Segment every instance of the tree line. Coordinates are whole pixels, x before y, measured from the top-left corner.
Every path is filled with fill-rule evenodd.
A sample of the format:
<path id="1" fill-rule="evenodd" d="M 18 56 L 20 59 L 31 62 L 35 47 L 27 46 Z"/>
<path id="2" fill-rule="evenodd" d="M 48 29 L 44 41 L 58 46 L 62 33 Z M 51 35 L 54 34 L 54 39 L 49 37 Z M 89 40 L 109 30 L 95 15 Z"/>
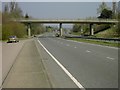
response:
<path id="1" fill-rule="evenodd" d="M 5 2 L 4 9 L 2 13 L 2 40 L 4 40 L 8 39 L 9 36 L 15 35 L 19 38 L 24 38 L 28 37 L 27 32 L 27 26 L 24 24 L 12 21 L 10 20 L 19 19 L 24 19 L 27 17 L 23 15 L 23 12 L 19 6 L 17 2 Z M 44 30 L 44 29 L 43 25 L 37 24 L 31 24 L 31 29 L 32 33 L 31 34 L 33 35 L 42 33 Z M 28 19 L 33 18 L 29 16 L 30 17 L 26 19 Z"/>
<path id="2" fill-rule="evenodd" d="M 115 8 L 116 9 L 115 7 L 113 10 L 109 8 L 105 2 L 102 2 L 100 6 L 99 6 L 97 10 L 97 14 L 99 14 L 99 16 L 97 17 L 89 17 L 85 19 L 114 19 L 118 18 L 118 12 L 115 12 Z M 82 36 L 82 34 L 85 35 L 89 35 L 90 32 L 89 25 L 85 24 L 74 24 L 73 27 L 72 31 L 77 33 L 78 31 Z M 113 27 L 113 25 L 106 24 L 102 24 L 100 25 L 96 24 L 94 27 L 95 32 L 98 32 L 108 28 Z M 115 28 L 114 27 L 115 31 L 116 34 L 120 32 L 120 31 L 117 27 L 120 25 L 117 26 L 117 24 Z"/>

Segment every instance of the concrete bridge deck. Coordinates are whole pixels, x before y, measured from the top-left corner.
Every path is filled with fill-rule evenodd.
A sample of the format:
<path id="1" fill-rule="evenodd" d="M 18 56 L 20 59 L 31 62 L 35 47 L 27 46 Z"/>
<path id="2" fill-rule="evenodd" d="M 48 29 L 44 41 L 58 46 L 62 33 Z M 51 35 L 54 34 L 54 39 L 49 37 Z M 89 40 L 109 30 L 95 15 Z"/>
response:
<path id="1" fill-rule="evenodd" d="M 85 20 L 66 20 L 68 19 L 64 20 L 60 19 L 48 20 L 46 20 L 42 19 L 44 20 L 40 19 L 31 19 L 25 20 L 27 19 L 24 19 L 20 20 L 14 20 L 21 23 L 63 23 L 68 24 L 75 23 L 79 23 L 92 24 L 113 24 L 118 23 L 118 20 L 112 19 L 99 19 L 89 20 L 83 19 Z"/>

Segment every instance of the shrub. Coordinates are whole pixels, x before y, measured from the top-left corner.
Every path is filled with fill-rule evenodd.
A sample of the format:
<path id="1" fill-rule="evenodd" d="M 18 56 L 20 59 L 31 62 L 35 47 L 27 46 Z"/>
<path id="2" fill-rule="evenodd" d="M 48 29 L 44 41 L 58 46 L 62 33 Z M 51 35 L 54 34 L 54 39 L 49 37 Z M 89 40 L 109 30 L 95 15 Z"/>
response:
<path id="1" fill-rule="evenodd" d="M 16 35 L 18 38 L 22 38 L 25 37 L 26 33 L 25 26 L 22 24 L 14 22 L 11 22 L 3 24 L 2 29 L 2 38 L 3 40 L 8 39 L 8 37 L 12 35 Z"/>

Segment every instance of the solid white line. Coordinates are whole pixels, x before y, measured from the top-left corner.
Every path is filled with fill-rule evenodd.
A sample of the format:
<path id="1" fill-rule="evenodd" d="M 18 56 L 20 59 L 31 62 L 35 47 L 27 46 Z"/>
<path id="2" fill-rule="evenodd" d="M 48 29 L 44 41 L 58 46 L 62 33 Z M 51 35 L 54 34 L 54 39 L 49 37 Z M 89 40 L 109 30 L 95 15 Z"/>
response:
<path id="1" fill-rule="evenodd" d="M 49 51 L 45 48 L 39 40 L 38 41 L 39 43 L 44 49 L 53 59 L 62 69 L 70 78 L 81 90 L 85 90 L 85 88 L 76 80 L 78 79 L 75 79 L 71 73 L 58 61 Z"/>

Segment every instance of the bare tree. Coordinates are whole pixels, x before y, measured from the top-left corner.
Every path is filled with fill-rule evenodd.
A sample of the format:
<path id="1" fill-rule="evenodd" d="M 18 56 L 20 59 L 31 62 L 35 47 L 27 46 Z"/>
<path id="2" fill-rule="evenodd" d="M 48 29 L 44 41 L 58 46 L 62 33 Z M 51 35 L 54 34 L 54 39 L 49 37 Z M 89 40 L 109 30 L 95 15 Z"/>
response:
<path id="1" fill-rule="evenodd" d="M 12 1 L 14 2 L 10 2 L 10 12 L 12 13 L 14 11 L 16 4 L 16 2 Z"/>
<path id="2" fill-rule="evenodd" d="M 9 11 L 8 3 L 6 3 L 4 8 L 4 12 L 6 13 L 10 12 Z"/>

